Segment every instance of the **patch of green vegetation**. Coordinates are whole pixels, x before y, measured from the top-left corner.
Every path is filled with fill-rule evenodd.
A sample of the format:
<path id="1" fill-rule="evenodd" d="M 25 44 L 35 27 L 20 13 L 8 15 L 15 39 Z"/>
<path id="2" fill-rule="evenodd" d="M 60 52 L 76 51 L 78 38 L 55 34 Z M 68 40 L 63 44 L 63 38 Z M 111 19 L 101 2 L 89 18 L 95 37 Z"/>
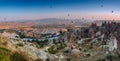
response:
<path id="1" fill-rule="evenodd" d="M 0 51 L 8 52 L 12 52 L 11 51 L 5 48 L 0 47 Z"/>
<path id="2" fill-rule="evenodd" d="M 48 39 L 43 40 L 39 41 L 37 38 L 36 41 L 33 42 L 37 43 L 37 47 L 39 48 L 43 48 L 43 47 L 47 46 L 48 42 Z"/>
<path id="3" fill-rule="evenodd" d="M 29 58 L 25 55 L 21 53 L 15 52 L 10 56 L 10 60 L 13 61 L 29 61 Z"/>
<path id="4" fill-rule="evenodd" d="M 42 43 L 38 45 L 40 46 L 38 47 L 43 48 L 44 46 L 44 44 Z"/>
<path id="5" fill-rule="evenodd" d="M 106 61 L 106 59 L 98 59 L 95 61 Z"/>
<path id="6" fill-rule="evenodd" d="M 67 61 L 71 61 L 71 59 L 69 58 L 67 58 Z"/>
<path id="7" fill-rule="evenodd" d="M 92 55 L 89 53 L 85 55 L 87 56 L 85 57 L 90 57 Z"/>
<path id="8" fill-rule="evenodd" d="M 0 53 L 0 61 L 10 61 L 10 59 L 9 54 L 3 53 L 4 52 Z"/>
<path id="9" fill-rule="evenodd" d="M 54 45 L 52 45 L 49 49 L 48 47 L 48 52 L 52 54 L 56 54 L 54 53 L 58 52 L 58 50 L 62 50 L 63 49 L 68 46 L 64 43 L 58 43 Z"/>
<path id="10" fill-rule="evenodd" d="M 118 58 L 120 58 L 120 52 L 118 55 Z"/>
<path id="11" fill-rule="evenodd" d="M 38 59 L 34 60 L 36 61 L 44 61 L 40 58 Z"/>
<path id="12" fill-rule="evenodd" d="M 52 54 L 55 54 L 57 51 L 57 47 L 55 45 L 51 46 L 49 49 L 48 47 L 48 52 Z"/>
<path id="13" fill-rule="evenodd" d="M 0 61 L 10 61 L 10 50 L 0 47 Z"/>
<path id="14" fill-rule="evenodd" d="M 49 57 L 48 59 L 47 57 L 46 61 L 50 61 Z"/>
<path id="15" fill-rule="evenodd" d="M 110 54 L 106 56 L 106 59 L 111 61 L 115 61 L 113 60 L 116 59 L 116 56 L 115 56 L 111 54 Z"/>
<path id="16" fill-rule="evenodd" d="M 93 47 L 94 46 L 89 46 L 89 49 L 92 49 Z"/>
<path id="17" fill-rule="evenodd" d="M 102 45 L 107 45 L 107 42 L 106 41 L 102 41 Z"/>
<path id="18" fill-rule="evenodd" d="M 57 49 L 62 49 L 66 47 L 68 45 L 61 43 L 58 45 L 57 44 Z"/>
<path id="19" fill-rule="evenodd" d="M 79 48 L 80 52 L 82 49 L 80 46 Z"/>
<path id="20" fill-rule="evenodd" d="M 17 44 L 19 47 L 23 47 L 25 45 L 23 43 L 19 43 Z"/>
<path id="21" fill-rule="evenodd" d="M 29 61 L 29 58 L 25 55 L 24 55 L 21 53 L 15 52 L 13 53 L 9 50 L 5 48 L 0 47 L 0 61 Z"/>

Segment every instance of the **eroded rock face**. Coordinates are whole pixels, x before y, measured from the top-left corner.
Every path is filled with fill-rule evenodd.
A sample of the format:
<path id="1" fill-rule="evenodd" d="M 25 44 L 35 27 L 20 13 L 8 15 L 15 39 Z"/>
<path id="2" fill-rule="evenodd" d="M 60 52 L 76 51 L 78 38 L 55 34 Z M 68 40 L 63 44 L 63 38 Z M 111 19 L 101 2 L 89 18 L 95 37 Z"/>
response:
<path id="1" fill-rule="evenodd" d="M 75 57 L 79 57 L 80 52 L 81 51 L 77 49 L 73 49 L 71 52 L 71 55 Z"/>
<path id="2" fill-rule="evenodd" d="M 109 51 L 115 51 L 113 50 L 117 49 L 118 45 L 117 47 L 117 39 L 115 37 L 111 37 L 109 41 L 108 39 L 109 49 Z"/>
<path id="3" fill-rule="evenodd" d="M 16 46 L 11 39 L 10 39 L 6 37 L 4 37 L 0 35 L 0 47 L 3 47 L 11 50 L 12 51 L 16 51 Z"/>
<path id="4" fill-rule="evenodd" d="M 1 36 L 14 39 L 20 39 L 19 35 L 16 34 L 16 33 L 4 32 L 0 34 L 2 35 Z"/>
<path id="5" fill-rule="evenodd" d="M 47 53 L 45 52 L 41 49 L 39 49 L 33 45 L 30 45 L 32 44 L 28 42 L 26 45 L 24 41 L 23 43 L 23 41 L 19 39 L 19 41 L 14 39 L 9 38 L 5 36 L 0 35 L 0 47 L 2 47 L 8 49 L 13 52 L 17 52 L 15 51 L 19 52 L 22 52 L 29 56 L 32 60 L 35 60 L 41 58 L 44 60 L 47 58 Z M 23 44 L 23 46 L 19 46 L 16 44 L 18 44 L 21 43 Z"/>

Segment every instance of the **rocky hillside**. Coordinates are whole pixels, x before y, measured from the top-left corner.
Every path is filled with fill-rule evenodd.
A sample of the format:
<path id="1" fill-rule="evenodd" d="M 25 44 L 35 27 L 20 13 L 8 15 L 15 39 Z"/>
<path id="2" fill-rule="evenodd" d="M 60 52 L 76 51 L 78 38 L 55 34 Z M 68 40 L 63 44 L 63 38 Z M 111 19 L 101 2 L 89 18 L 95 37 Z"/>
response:
<path id="1" fill-rule="evenodd" d="M 101 25 L 102 26 L 97 26 L 97 25 L 93 23 L 91 26 L 87 27 L 76 28 L 74 27 L 68 28 L 67 31 L 62 32 L 61 30 L 59 35 L 60 36 L 54 39 L 50 39 L 44 36 L 45 40 L 39 41 L 23 41 L 17 34 L 13 33 L 4 32 L 0 34 L 0 61 L 19 61 L 17 60 L 24 61 L 120 61 L 120 49 L 119 42 L 120 44 L 119 33 L 120 35 L 119 29 L 120 31 L 119 23 L 113 23 L 115 22 L 109 23 L 110 22 L 106 23 L 106 22 Z"/>
<path id="2" fill-rule="evenodd" d="M 24 61 L 31 61 L 36 60 L 41 61 L 47 58 L 43 56 L 40 54 L 44 54 L 45 53 L 41 50 L 37 48 L 36 48 L 34 44 L 28 42 L 28 44 L 26 41 L 26 43 L 19 39 L 14 38 L 10 38 L 7 36 L 3 36 L 1 33 L 0 38 L 0 61 L 19 61 L 17 60 Z M 43 59 L 40 59 L 41 58 Z"/>

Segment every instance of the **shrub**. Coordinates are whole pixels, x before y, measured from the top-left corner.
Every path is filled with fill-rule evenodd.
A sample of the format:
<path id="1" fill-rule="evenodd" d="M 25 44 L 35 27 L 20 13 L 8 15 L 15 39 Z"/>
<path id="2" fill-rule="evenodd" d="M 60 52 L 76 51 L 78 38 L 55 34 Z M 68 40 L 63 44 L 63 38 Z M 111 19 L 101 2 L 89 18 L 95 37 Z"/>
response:
<path id="1" fill-rule="evenodd" d="M 120 58 L 120 54 L 118 54 L 119 59 Z"/>
<path id="2" fill-rule="evenodd" d="M 95 61 L 107 61 L 104 59 L 98 59 Z"/>
<path id="3" fill-rule="evenodd" d="M 83 48 L 79 48 L 80 52 L 82 49 Z"/>
<path id="4" fill-rule="evenodd" d="M 106 41 L 102 41 L 102 45 L 106 45 L 108 43 Z"/>
<path id="5" fill-rule="evenodd" d="M 85 50 L 84 48 L 84 52 L 87 52 L 86 48 Z"/>
<path id="6" fill-rule="evenodd" d="M 25 45 L 21 43 L 20 43 L 16 45 L 19 45 L 17 46 L 23 47 Z"/>
<path id="7" fill-rule="evenodd" d="M 47 57 L 46 61 L 50 61 L 49 57 L 48 59 Z"/>
<path id="8" fill-rule="evenodd" d="M 38 45 L 40 46 L 38 47 L 43 48 L 44 46 L 44 44 L 42 43 Z"/>
<path id="9" fill-rule="evenodd" d="M 23 53 L 14 52 L 10 57 L 11 61 L 29 61 L 29 58 L 25 55 L 21 54 Z"/>
<path id="10" fill-rule="evenodd" d="M 116 56 L 114 56 L 110 54 L 106 56 L 106 60 L 107 59 L 111 61 L 116 58 L 114 57 Z"/>
<path id="11" fill-rule="evenodd" d="M 68 45 L 60 43 L 57 47 L 57 49 L 63 49 Z"/>
<path id="12" fill-rule="evenodd" d="M 88 54 L 85 55 L 88 57 L 92 56 L 88 53 Z"/>
<path id="13" fill-rule="evenodd" d="M 92 49 L 93 47 L 94 46 L 90 46 L 89 49 Z"/>
<path id="14" fill-rule="evenodd" d="M 48 52 L 52 54 L 55 54 L 57 51 L 57 47 L 55 45 L 51 46 L 49 49 L 48 47 Z"/>
<path id="15" fill-rule="evenodd" d="M 45 61 L 40 58 L 35 60 L 36 61 Z"/>
<path id="16" fill-rule="evenodd" d="M 71 59 L 69 58 L 67 58 L 67 61 L 71 61 Z"/>

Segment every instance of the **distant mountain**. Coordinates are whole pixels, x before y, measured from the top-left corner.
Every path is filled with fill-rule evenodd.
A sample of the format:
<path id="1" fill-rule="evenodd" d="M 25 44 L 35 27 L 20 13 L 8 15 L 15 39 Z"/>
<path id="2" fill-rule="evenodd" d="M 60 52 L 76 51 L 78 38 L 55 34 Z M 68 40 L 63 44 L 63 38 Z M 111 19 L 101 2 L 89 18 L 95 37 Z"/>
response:
<path id="1" fill-rule="evenodd" d="M 76 19 L 63 19 L 51 18 L 45 18 L 47 19 L 34 20 L 26 20 L 21 22 L 30 22 L 38 24 L 75 24 L 77 25 L 80 24 L 78 25 L 83 24 L 87 24 L 92 22 L 94 22 L 90 20 L 86 20 Z"/>
<path id="2" fill-rule="evenodd" d="M 60 19 L 52 18 L 48 18 L 46 19 L 45 19 L 36 20 L 32 21 L 40 24 L 68 24 L 72 21 L 71 20 L 67 19 Z"/>
<path id="3" fill-rule="evenodd" d="M 20 24 L 32 24 L 30 25 L 35 24 L 41 25 L 48 24 L 63 24 L 70 25 L 68 24 L 80 25 L 84 25 L 89 24 L 93 22 L 92 20 L 88 20 L 74 19 L 65 19 L 51 18 L 44 18 L 46 19 L 33 20 L 24 20 L 12 21 L 2 22 L 6 24 L 6 23 L 10 23 L 15 24 L 13 23 Z"/>
<path id="4" fill-rule="evenodd" d="M 93 22 L 96 23 L 100 24 L 105 21 L 114 21 L 112 20 L 93 20 L 95 21 L 91 20 L 87 20 L 77 19 L 65 19 L 51 18 L 45 18 L 45 19 L 31 20 L 22 20 L 10 21 L 6 21 L 2 23 L 20 23 L 18 24 L 23 23 L 27 23 L 40 24 L 72 24 L 70 23 L 74 24 L 79 25 L 85 24 L 89 24 Z M 113 20 L 116 22 L 120 22 L 120 20 Z"/>
<path id="5" fill-rule="evenodd" d="M 51 18 L 47 18 L 43 19 L 33 20 L 24 20 L 12 21 L 6 21 L 3 23 L 7 22 L 5 23 L 11 23 L 9 22 L 16 23 L 25 23 L 28 22 L 26 23 L 30 22 L 38 24 L 62 24 L 60 23 L 66 24 L 71 22 L 72 20 L 67 19 L 63 19 Z"/>

